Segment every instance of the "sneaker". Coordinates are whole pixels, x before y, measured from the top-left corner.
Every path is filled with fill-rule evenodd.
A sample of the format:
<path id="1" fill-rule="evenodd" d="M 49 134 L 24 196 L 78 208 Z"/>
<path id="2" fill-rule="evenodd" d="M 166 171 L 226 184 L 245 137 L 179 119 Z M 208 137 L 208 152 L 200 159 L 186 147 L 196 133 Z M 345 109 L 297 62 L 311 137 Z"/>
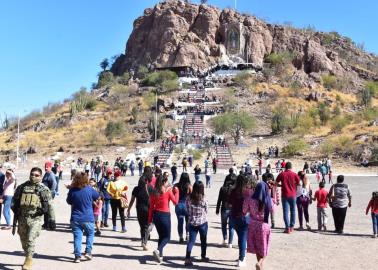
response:
<path id="1" fill-rule="evenodd" d="M 207 257 L 201 257 L 201 262 L 208 262 L 211 260 Z"/>
<path id="2" fill-rule="evenodd" d="M 227 247 L 228 245 L 228 244 L 226 240 L 223 240 L 222 246 Z"/>
<path id="3" fill-rule="evenodd" d="M 126 228 L 123 228 L 121 232 L 122 233 L 126 233 L 127 232 Z"/>
<path id="4" fill-rule="evenodd" d="M 113 226 L 113 231 L 117 232 L 115 231 L 117 231 L 117 227 L 115 226 Z"/>
<path id="5" fill-rule="evenodd" d="M 306 223 L 306 226 L 307 230 L 311 230 L 311 225 L 310 227 L 309 223 Z"/>
<path id="6" fill-rule="evenodd" d="M 284 233 L 288 234 L 292 233 L 291 232 L 290 228 L 286 228 L 284 231 Z"/>
<path id="7" fill-rule="evenodd" d="M 108 227 L 110 226 L 106 223 L 105 222 L 104 227 Z"/>
<path id="8" fill-rule="evenodd" d="M 233 245 L 232 244 L 228 244 L 228 248 L 232 249 L 233 247 Z"/>
<path id="9" fill-rule="evenodd" d="M 179 242 L 180 243 L 184 243 L 184 238 L 180 237 Z"/>
<path id="10" fill-rule="evenodd" d="M 378 234 L 376 234 L 372 237 L 374 238 L 378 238 Z"/>
<path id="11" fill-rule="evenodd" d="M 290 233 L 293 233 L 294 232 L 294 228 L 292 227 L 289 228 Z"/>
<path id="12" fill-rule="evenodd" d="M 92 260 L 92 258 L 93 258 L 91 253 L 85 253 L 84 256 L 88 261 Z"/>
<path id="13" fill-rule="evenodd" d="M 80 263 L 81 261 L 81 257 L 75 257 L 74 262 L 75 263 Z"/>
<path id="14" fill-rule="evenodd" d="M 301 227 L 298 227 L 298 231 L 303 231 L 304 230 L 303 226 L 299 226 Z M 291 231 L 291 228 L 290 229 Z"/>
<path id="15" fill-rule="evenodd" d="M 156 259 L 158 263 L 161 263 L 162 261 L 162 257 L 160 257 L 160 252 L 158 250 L 154 250 L 153 253 L 154 258 Z"/>
<path id="16" fill-rule="evenodd" d="M 193 266 L 193 261 L 192 263 L 191 259 L 185 259 L 185 261 L 184 265 L 187 266 Z"/>
<path id="17" fill-rule="evenodd" d="M 246 259 L 242 260 L 243 261 L 239 260 L 238 261 L 237 267 L 244 267 L 246 264 Z"/>
<path id="18" fill-rule="evenodd" d="M 95 236 L 101 236 L 101 231 L 99 230 L 97 230 L 95 234 Z"/>

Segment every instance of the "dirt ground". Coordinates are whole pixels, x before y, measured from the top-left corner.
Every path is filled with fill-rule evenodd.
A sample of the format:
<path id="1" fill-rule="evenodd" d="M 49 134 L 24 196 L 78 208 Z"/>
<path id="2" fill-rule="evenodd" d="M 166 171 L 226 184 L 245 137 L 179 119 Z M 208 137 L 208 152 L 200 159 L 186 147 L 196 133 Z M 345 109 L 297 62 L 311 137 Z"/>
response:
<path id="1" fill-rule="evenodd" d="M 295 270 L 326 269 L 338 270 L 355 269 L 373 270 L 378 264 L 378 239 L 371 238 L 372 232 L 371 217 L 365 215 L 365 209 L 373 190 L 378 190 L 378 177 L 347 177 L 346 181 L 350 186 L 353 196 L 353 203 L 352 208 L 348 209 L 345 227 L 345 234 L 340 236 L 330 232 L 304 231 L 296 231 L 290 235 L 283 234 L 282 208 L 278 206 L 276 222 L 277 229 L 273 229 L 270 251 L 264 269 L 291 269 Z M 70 208 L 65 202 L 67 190 L 62 185 L 70 181 L 66 180 L 61 183 L 61 194 L 54 200 L 58 226 L 57 230 L 53 232 L 43 231 L 37 242 L 34 269 L 39 270 L 95 269 L 100 270 L 139 269 L 161 269 L 184 268 L 184 260 L 186 245 L 178 243 L 177 222 L 173 207 L 171 207 L 172 219 L 172 234 L 171 241 L 165 249 L 165 256 L 164 261 L 160 266 L 153 260 L 152 252 L 157 246 L 156 240 L 157 232 L 152 232 L 152 240 L 149 244 L 150 251 L 142 251 L 139 238 L 139 227 L 135 217 L 135 208 L 132 212 L 133 217 L 126 222 L 128 232 L 124 234 L 104 229 L 102 237 L 96 237 L 93 252 L 93 261 L 73 264 L 73 237 L 68 225 L 70 214 Z M 209 263 L 202 263 L 195 261 L 195 266 L 191 269 L 235 269 L 238 252 L 237 246 L 231 249 L 221 246 L 222 238 L 220 227 L 220 217 L 215 215 L 215 207 L 219 189 L 226 175 L 218 174 L 213 177 L 213 186 L 205 192 L 210 205 L 209 217 L 208 250 Z M 9 231 L 0 231 L 0 269 L 6 270 L 13 269 L 20 269 L 23 261 L 23 255 L 18 236 L 12 236 Z M 317 227 L 316 218 L 316 207 L 313 203 L 310 207 L 310 223 L 313 229 Z M 256 257 L 251 254 L 247 254 L 247 266 L 243 269 L 255 269 Z M 137 177 L 126 176 L 131 189 L 137 184 Z M 198 244 L 199 238 L 192 254 L 198 259 L 200 255 L 200 248 Z M 328 227 L 330 231 L 334 229 L 330 209 L 328 209 L 329 220 Z M 234 244 L 237 245 L 237 237 L 235 233 Z M 25 178 L 25 173 L 18 178 Z M 317 186 L 314 182 L 313 189 Z"/>

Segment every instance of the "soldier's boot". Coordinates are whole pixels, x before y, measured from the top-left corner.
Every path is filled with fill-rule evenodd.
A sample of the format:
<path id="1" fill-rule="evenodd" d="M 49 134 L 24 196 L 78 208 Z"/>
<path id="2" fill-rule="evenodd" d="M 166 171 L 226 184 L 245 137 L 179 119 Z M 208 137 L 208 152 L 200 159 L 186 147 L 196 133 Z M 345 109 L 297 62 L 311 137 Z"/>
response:
<path id="1" fill-rule="evenodd" d="M 23 270 L 31 270 L 32 268 L 32 256 L 27 256 L 25 259 L 22 269 Z"/>

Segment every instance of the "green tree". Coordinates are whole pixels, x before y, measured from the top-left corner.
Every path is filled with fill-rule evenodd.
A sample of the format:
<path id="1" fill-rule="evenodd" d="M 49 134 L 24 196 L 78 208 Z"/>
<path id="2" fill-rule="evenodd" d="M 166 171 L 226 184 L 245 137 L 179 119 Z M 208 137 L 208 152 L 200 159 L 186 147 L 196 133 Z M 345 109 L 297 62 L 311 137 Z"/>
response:
<path id="1" fill-rule="evenodd" d="M 106 70 L 109 66 L 109 60 L 106 58 L 102 60 L 100 64 L 100 68 L 101 67 L 103 71 L 107 71 Z"/>
<path id="2" fill-rule="evenodd" d="M 217 134 L 222 134 L 227 133 L 233 138 L 236 145 L 238 145 L 240 141 L 242 135 L 248 133 L 254 128 L 255 124 L 255 119 L 251 115 L 246 112 L 228 112 L 224 114 L 216 117 L 212 119 L 212 124 Z"/>
<path id="3" fill-rule="evenodd" d="M 139 66 L 137 72 L 136 77 L 137 75 L 137 78 L 142 80 L 146 78 L 146 77 L 149 72 L 148 68 L 145 66 Z"/>
<path id="4" fill-rule="evenodd" d="M 323 102 L 319 104 L 318 111 L 319 117 L 322 124 L 325 125 L 327 123 L 330 118 L 330 110 L 328 106 Z"/>
<path id="5" fill-rule="evenodd" d="M 105 129 L 105 135 L 106 137 L 112 145 L 114 139 L 117 137 L 119 137 L 123 134 L 124 130 L 124 126 L 122 122 L 118 121 L 109 121 Z"/>
<path id="6" fill-rule="evenodd" d="M 287 120 L 286 115 L 287 115 L 287 111 L 284 107 L 280 106 L 278 106 L 273 110 L 273 114 L 271 122 L 272 134 L 279 134 L 285 131 L 286 127 Z"/>

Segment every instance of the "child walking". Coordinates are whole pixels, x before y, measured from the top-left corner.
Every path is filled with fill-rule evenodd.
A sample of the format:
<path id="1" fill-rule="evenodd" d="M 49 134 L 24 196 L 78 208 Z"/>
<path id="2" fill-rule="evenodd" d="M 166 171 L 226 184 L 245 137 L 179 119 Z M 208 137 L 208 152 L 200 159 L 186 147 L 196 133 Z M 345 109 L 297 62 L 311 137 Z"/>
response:
<path id="1" fill-rule="evenodd" d="M 208 221 L 207 223 L 208 206 L 208 202 L 205 198 L 204 191 L 204 184 L 200 181 L 196 181 L 193 186 L 193 190 L 186 201 L 186 206 L 188 210 L 189 218 L 189 241 L 187 245 L 185 264 L 185 266 L 192 266 L 191 253 L 192 249 L 195 244 L 197 235 L 199 232 L 201 243 L 201 262 L 208 262 L 209 258 L 206 257 L 207 243 Z"/>
<path id="2" fill-rule="evenodd" d="M 96 231 L 95 235 L 97 236 L 101 236 L 101 229 L 100 231 L 101 225 L 101 215 L 102 211 L 103 201 L 104 200 L 103 195 L 99 195 L 101 196 L 93 203 L 94 205 L 93 211 L 94 213 L 95 223 L 96 227 Z"/>
<path id="3" fill-rule="evenodd" d="M 325 232 L 327 229 L 327 218 L 328 218 L 326 209 L 327 207 L 327 203 L 328 191 L 323 187 L 325 187 L 325 183 L 324 182 L 320 182 L 319 184 L 319 188 L 315 193 L 313 200 L 313 201 L 317 200 L 317 213 L 318 229 L 320 232 L 323 228 Z"/>
<path id="4" fill-rule="evenodd" d="M 372 193 L 372 197 L 366 209 L 366 216 L 371 208 L 371 213 L 373 228 L 373 238 L 378 238 L 378 191 L 376 191 Z"/>

